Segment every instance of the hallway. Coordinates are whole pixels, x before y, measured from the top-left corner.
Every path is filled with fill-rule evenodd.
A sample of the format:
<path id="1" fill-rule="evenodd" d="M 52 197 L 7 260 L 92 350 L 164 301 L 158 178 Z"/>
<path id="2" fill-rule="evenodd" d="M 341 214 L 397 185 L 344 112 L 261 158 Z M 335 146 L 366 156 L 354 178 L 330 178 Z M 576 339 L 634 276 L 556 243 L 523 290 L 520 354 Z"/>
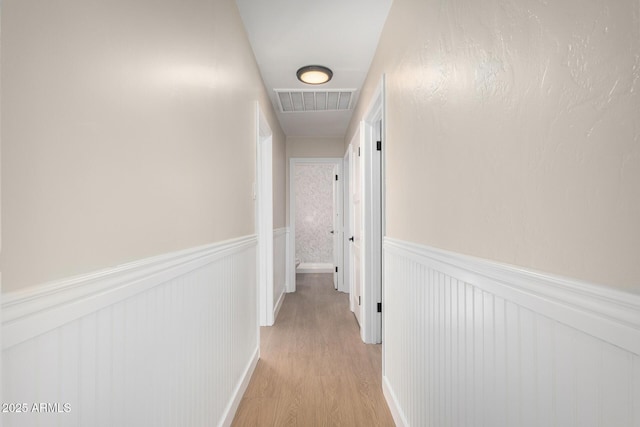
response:
<path id="1" fill-rule="evenodd" d="M 234 419 L 233 426 L 394 426 L 393 420 L 382 393 L 381 384 L 381 345 L 364 345 L 360 339 L 358 325 L 348 307 L 348 295 L 333 290 L 331 274 L 297 274 L 297 291 L 287 295 L 274 326 L 261 328 L 260 360 Z"/>

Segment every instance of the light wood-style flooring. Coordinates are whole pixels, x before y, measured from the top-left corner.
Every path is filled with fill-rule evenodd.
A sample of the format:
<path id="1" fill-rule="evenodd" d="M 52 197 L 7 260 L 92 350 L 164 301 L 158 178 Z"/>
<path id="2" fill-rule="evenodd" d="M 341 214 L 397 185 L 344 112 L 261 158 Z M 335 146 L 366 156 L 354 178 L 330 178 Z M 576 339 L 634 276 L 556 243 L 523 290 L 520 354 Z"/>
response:
<path id="1" fill-rule="evenodd" d="M 297 274 L 297 292 L 287 294 L 274 326 L 261 328 L 261 357 L 234 419 L 233 426 L 349 426 L 394 426 L 393 420 L 383 396 L 381 386 L 381 345 L 364 345 L 359 336 L 359 329 L 353 313 L 349 310 L 348 295 L 333 289 L 332 274 Z"/>

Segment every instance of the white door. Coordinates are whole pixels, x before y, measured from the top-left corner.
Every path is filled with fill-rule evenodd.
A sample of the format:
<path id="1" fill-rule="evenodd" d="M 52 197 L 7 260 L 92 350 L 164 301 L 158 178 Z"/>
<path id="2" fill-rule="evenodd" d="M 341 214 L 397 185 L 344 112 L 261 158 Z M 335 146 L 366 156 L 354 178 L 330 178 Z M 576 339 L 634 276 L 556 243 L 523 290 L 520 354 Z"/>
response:
<path id="1" fill-rule="evenodd" d="M 342 231 L 341 235 L 342 255 L 342 271 L 340 275 L 339 291 L 347 293 L 351 293 L 350 284 L 350 274 L 351 270 L 350 265 L 350 242 L 349 238 L 352 236 L 351 231 L 352 227 L 350 223 L 351 217 L 350 213 L 351 205 L 351 196 L 349 187 L 350 175 L 350 161 L 351 146 L 349 146 L 344 157 L 342 174 L 340 177 L 343 202 L 342 205 Z M 353 307 L 350 302 L 350 308 L 353 312 Z"/>
<path id="2" fill-rule="evenodd" d="M 333 263 L 334 267 L 333 278 L 334 289 L 338 289 L 339 283 L 339 273 L 338 269 L 340 264 L 339 260 L 341 253 L 340 247 L 341 241 L 341 220 L 339 210 L 338 208 L 340 204 L 339 201 L 340 192 L 339 190 L 338 167 L 336 164 L 333 168 L 333 175 L 335 178 L 333 181 L 333 201 L 332 218 L 333 216 L 332 225 L 333 249 Z"/>
<path id="3" fill-rule="evenodd" d="M 362 325 L 362 276 L 361 265 L 362 243 L 362 205 L 361 201 L 362 163 L 361 151 L 360 132 L 357 132 L 352 141 L 352 150 L 351 154 L 352 162 L 350 185 L 350 190 L 352 202 L 351 221 L 352 226 L 351 259 L 351 263 L 353 290 L 351 294 L 353 311 L 359 324 Z"/>

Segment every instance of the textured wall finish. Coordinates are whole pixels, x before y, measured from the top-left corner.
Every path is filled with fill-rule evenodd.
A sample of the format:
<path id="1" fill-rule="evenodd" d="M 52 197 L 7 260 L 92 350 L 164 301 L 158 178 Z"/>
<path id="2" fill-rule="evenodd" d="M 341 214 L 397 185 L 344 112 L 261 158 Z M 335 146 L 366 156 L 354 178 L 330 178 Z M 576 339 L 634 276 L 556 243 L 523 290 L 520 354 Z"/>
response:
<path id="1" fill-rule="evenodd" d="M 612 286 L 639 289 L 640 277 L 640 24 L 640 3 L 636 0 L 573 0 L 550 2 L 523 0 L 476 2 L 455 0 L 395 0 L 346 140 L 350 140 L 383 72 L 387 76 L 386 215 L 388 236 Z"/>
<path id="2" fill-rule="evenodd" d="M 234 0 L 193 0 L 89 2 L 81 0 L 22 0 L 2 2 L 2 108 L 2 259 L 3 290 L 13 290 L 157 254 L 254 233 L 254 204 L 252 193 L 255 171 L 255 101 L 259 99 L 274 133 L 274 156 L 284 156 L 284 138 L 267 97 Z M 274 191 L 274 224 L 284 226 L 284 190 Z M 283 171 L 274 169 L 274 184 L 284 185 Z M 285 167 L 281 159 L 275 167 Z"/>
<path id="3" fill-rule="evenodd" d="M 295 176 L 296 218 L 295 229 L 296 245 L 296 259 L 300 259 L 301 263 L 333 263 L 333 235 L 329 233 L 333 228 L 333 195 L 334 165 L 320 164 L 297 164 L 294 172 Z"/>

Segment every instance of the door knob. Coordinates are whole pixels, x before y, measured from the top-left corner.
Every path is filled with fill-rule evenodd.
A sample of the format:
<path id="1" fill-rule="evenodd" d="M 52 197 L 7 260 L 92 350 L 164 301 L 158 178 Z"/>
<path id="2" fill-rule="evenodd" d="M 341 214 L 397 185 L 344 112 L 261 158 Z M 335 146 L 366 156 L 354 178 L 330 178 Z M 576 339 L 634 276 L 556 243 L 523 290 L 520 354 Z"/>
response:
<path id="1" fill-rule="evenodd" d="M 334 234 L 334 230 L 331 230 L 330 233 L 333 234 Z"/>
<path id="2" fill-rule="evenodd" d="M 354 236 L 351 236 L 348 240 L 352 242 L 354 242 Z"/>

